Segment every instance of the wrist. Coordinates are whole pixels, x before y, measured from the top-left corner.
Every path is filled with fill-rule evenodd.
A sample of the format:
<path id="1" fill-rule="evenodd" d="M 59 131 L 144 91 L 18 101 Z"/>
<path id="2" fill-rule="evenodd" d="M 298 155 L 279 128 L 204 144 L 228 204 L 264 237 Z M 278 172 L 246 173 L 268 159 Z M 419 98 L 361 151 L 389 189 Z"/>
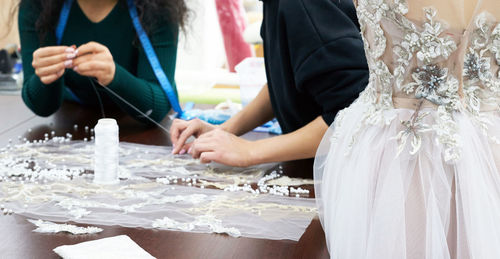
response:
<path id="1" fill-rule="evenodd" d="M 252 166 L 255 165 L 265 163 L 265 160 L 263 156 L 264 153 L 260 147 L 259 148 L 260 141 L 247 141 L 248 159 L 248 166 Z"/>
<path id="2" fill-rule="evenodd" d="M 111 66 L 110 71 L 108 75 L 103 82 L 99 82 L 104 86 L 107 86 L 113 82 L 116 74 L 116 66 L 114 62 L 113 62 Z"/>
<path id="3" fill-rule="evenodd" d="M 237 135 L 232 126 L 230 121 L 232 120 L 230 120 L 226 121 L 226 122 L 222 124 L 217 126 L 219 129 L 220 127 L 220 129 L 233 134 Z"/>

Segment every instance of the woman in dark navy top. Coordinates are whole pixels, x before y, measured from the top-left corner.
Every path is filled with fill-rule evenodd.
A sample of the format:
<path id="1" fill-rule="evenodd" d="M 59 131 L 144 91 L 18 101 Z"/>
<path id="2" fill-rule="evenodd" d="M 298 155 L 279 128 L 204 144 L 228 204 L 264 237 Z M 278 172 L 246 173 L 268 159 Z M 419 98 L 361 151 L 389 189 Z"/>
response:
<path id="1" fill-rule="evenodd" d="M 235 166 L 247 166 L 262 163 L 301 159 L 313 157 L 324 133 L 333 121 L 338 111 L 350 105 L 368 83 L 368 69 L 354 7 L 351 1 L 325 0 L 264 0 L 264 20 L 261 33 L 263 38 L 268 84 L 244 110 L 219 127 L 212 126 L 197 120 L 188 122 L 179 120 L 174 121 L 171 131 L 172 140 L 175 146 L 174 153 L 189 153 L 205 162 L 212 161 Z M 277 118 L 283 130 L 284 135 L 252 142 L 236 137 L 273 118 Z M 185 144 L 190 135 L 198 138 L 192 143 Z"/>

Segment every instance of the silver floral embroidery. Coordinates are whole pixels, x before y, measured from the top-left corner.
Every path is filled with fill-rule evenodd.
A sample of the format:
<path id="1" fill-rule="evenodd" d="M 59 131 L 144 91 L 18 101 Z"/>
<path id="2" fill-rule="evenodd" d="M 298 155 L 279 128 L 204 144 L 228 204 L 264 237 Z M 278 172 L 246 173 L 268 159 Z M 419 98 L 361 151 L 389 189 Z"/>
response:
<path id="1" fill-rule="evenodd" d="M 425 64 L 429 64 L 433 63 L 436 59 L 441 57 L 447 59 L 457 48 L 456 44 L 451 37 L 447 36 L 442 38 L 441 35 L 444 31 L 442 24 L 434 21 L 436 14 L 436 10 L 432 8 L 425 8 L 425 15 L 427 20 L 424 24 L 424 31 L 420 35 L 417 45 L 419 47 L 416 55 L 419 60 L 424 62 Z"/>
<path id="2" fill-rule="evenodd" d="M 399 156 L 405 148 L 407 141 L 410 136 L 412 137 L 411 145 L 412 149 L 409 154 L 413 155 L 416 154 L 420 149 L 422 142 L 422 138 L 421 134 L 431 131 L 433 129 L 428 125 L 423 122 L 424 118 L 430 113 L 426 112 L 421 114 L 415 113 L 412 119 L 407 121 L 401 121 L 401 122 L 405 129 L 399 132 L 395 139 L 397 139 L 399 143 L 397 156 Z"/>
<path id="3" fill-rule="evenodd" d="M 370 83 L 357 101 L 366 105 L 361 124 L 354 127 L 349 144 L 349 148 L 354 145 L 364 125 L 384 126 L 391 124 L 398 114 L 393 111 L 393 91 L 402 91 L 410 98 L 420 99 L 420 108 L 425 101 L 436 105 L 437 112 L 428 113 L 417 108 L 410 119 L 402 122 L 403 130 L 395 137 L 399 142 L 399 152 L 403 151 L 407 142 L 411 142 L 410 154 L 416 154 L 422 142 L 423 134 L 432 131 L 440 144 L 444 146 L 446 162 L 459 159 L 461 141 L 453 113 L 469 111 L 478 122 L 481 130 L 486 134 L 491 123 L 481 111 L 483 106 L 496 106 L 500 112 L 500 70 L 495 66 L 500 64 L 500 24 L 491 21 L 495 19 L 483 13 L 475 18 L 475 30 L 471 32 L 470 45 L 464 58 L 462 78 L 456 74 L 453 65 L 446 62 L 457 49 L 456 41 L 447 33 L 444 24 L 437 21 L 437 11 L 432 8 L 424 8 L 425 21 L 417 26 L 405 16 L 409 12 L 407 0 L 359 0 L 357 10 L 367 58 L 370 69 Z M 401 38 L 392 39 L 390 49 L 384 32 L 395 28 L 400 32 Z M 345 120 L 339 120 L 334 127 L 341 128 Z M 335 131 L 332 142 L 343 135 Z M 429 114 L 433 114 L 427 123 L 432 125 L 423 124 Z M 386 59 L 394 56 L 394 63 Z M 458 80 L 463 79 L 463 84 Z"/>
<path id="4" fill-rule="evenodd" d="M 400 14 L 404 15 L 408 13 L 408 5 L 406 0 L 394 0 L 394 3 L 396 6 L 395 10 Z"/>
<path id="5" fill-rule="evenodd" d="M 432 102 L 438 105 L 443 105 L 449 103 L 446 96 L 448 92 L 447 85 L 445 84 L 448 73 L 448 69 L 444 68 L 442 69 L 436 65 L 427 65 L 416 69 L 412 76 L 415 81 L 416 88 L 415 91 L 415 97 L 419 99 L 423 98 Z"/>
<path id="6" fill-rule="evenodd" d="M 360 2 L 359 7 L 357 11 L 359 17 L 363 17 L 360 21 L 363 36 L 367 35 L 369 31 L 373 33 L 373 46 L 368 45 L 368 40 L 364 39 L 366 49 L 369 50 L 367 57 L 375 60 L 379 58 L 384 54 L 386 47 L 386 40 L 383 29 L 381 28 L 380 23 L 381 19 L 385 16 L 385 13 L 389 10 L 389 6 L 382 0 L 367 0 Z M 371 9 L 364 8 L 367 6 L 367 2 L 369 2 Z M 366 30 L 367 27 L 371 30 Z"/>
<path id="7" fill-rule="evenodd" d="M 438 141 L 446 147 L 445 149 L 444 156 L 445 161 L 450 162 L 458 160 L 460 157 L 460 153 L 461 142 L 460 137 L 457 132 L 458 131 L 456 122 L 454 120 L 451 113 L 443 106 L 439 106 L 437 110 L 436 122 L 433 126 L 433 129 L 436 133 Z"/>
<path id="8" fill-rule="evenodd" d="M 488 57 L 484 57 L 484 51 L 481 51 L 480 54 L 476 53 L 474 50 L 470 49 L 470 52 L 466 54 L 464 64 L 464 78 L 468 80 L 474 81 L 475 80 L 488 81 L 492 79 L 490 60 Z"/>
<path id="9" fill-rule="evenodd" d="M 414 25 L 403 16 L 394 16 L 394 20 L 402 29 L 404 33 L 404 37 L 400 44 L 396 44 L 394 48 L 394 52 L 397 57 L 397 65 L 394 72 L 396 79 L 396 86 L 401 89 L 405 74 L 406 68 L 409 66 L 414 54 L 418 60 L 426 65 L 435 64 L 438 58 L 447 59 L 451 54 L 457 48 L 456 44 L 450 36 L 441 37 L 441 34 L 445 31 L 441 23 L 434 21 L 437 12 L 431 8 L 426 8 L 425 13 L 426 21 L 423 26 L 424 30 L 420 33 Z"/>
<path id="10" fill-rule="evenodd" d="M 472 118 L 483 134 L 496 143 L 497 136 L 489 136 L 488 129 L 492 123 L 489 119 L 481 110 L 483 105 L 488 105 L 497 106 L 500 112 L 500 108 L 498 101 L 500 98 L 500 86 L 499 73 L 495 76 L 492 67 L 493 62 L 496 62 L 496 66 L 500 64 L 500 24 L 495 24 L 487 13 L 482 13 L 475 19 L 475 28 L 472 33 L 470 46 L 466 55 L 463 70 L 464 84 L 463 88 L 467 111 L 472 115 Z"/>
<path id="11" fill-rule="evenodd" d="M 491 34 L 491 43 L 490 50 L 495 56 L 495 60 L 497 65 L 500 65 L 500 24 L 497 24 L 495 28 L 493 30 Z M 500 78 L 500 74 L 499 74 L 496 76 Z"/>
<path id="12" fill-rule="evenodd" d="M 388 125 L 396 117 L 395 113 L 388 112 L 393 108 L 393 86 L 409 95 L 414 94 L 415 98 L 429 101 L 440 107 L 441 111 L 438 115 L 441 127 L 432 127 L 422 124 L 424 117 L 428 116 L 428 113 L 421 113 L 418 108 L 410 120 L 401 122 L 405 129 L 396 136 L 400 143 L 399 152 L 403 150 L 408 139 L 412 136 L 412 148 L 410 153 L 416 154 L 421 146 L 422 134 L 431 130 L 439 130 L 439 138 L 446 147 L 450 154 L 455 153 L 450 150 L 457 150 L 455 142 L 448 140 L 456 135 L 456 129 L 448 119 L 452 118 L 451 113 L 461 107 L 458 93 L 459 83 L 457 79 L 449 74 L 448 68 L 442 68 L 437 64 L 448 59 L 457 48 L 455 41 L 444 33 L 444 26 L 435 20 L 436 10 L 429 8 L 424 9 L 425 13 L 425 21 L 420 30 L 404 16 L 408 11 L 408 6 L 406 0 L 395 0 L 391 3 L 381 0 L 359 0 L 357 9 L 370 70 L 370 83 L 360 99 L 364 98 L 365 103 L 371 104 L 366 110 L 363 120 L 364 124 L 375 125 Z M 381 58 L 386 50 L 387 41 L 381 26 L 382 19 L 387 20 L 397 26 L 403 33 L 403 38 L 400 43 L 394 42 L 393 51 L 397 60 L 392 74 Z M 415 57 L 421 65 L 411 73 L 412 81 L 402 85 L 408 73 L 407 69 Z M 356 137 L 361 129 L 361 124 L 353 131 L 350 146 L 354 145 Z M 470 66 L 474 65 L 475 60 L 470 59 Z M 447 155 L 450 159 L 457 156 Z M 477 60 L 480 66 L 482 60 Z"/>

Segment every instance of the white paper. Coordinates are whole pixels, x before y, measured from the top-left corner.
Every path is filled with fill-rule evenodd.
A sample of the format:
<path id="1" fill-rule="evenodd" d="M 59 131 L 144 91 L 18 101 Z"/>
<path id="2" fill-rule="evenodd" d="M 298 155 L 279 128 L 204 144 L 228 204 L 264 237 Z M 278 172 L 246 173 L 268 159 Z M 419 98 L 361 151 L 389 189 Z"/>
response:
<path id="1" fill-rule="evenodd" d="M 74 245 L 66 245 L 57 247 L 53 251 L 63 258 L 66 259 L 119 259 L 151 259 L 155 258 L 143 249 L 127 236 L 125 235 L 118 236 L 85 242 Z"/>

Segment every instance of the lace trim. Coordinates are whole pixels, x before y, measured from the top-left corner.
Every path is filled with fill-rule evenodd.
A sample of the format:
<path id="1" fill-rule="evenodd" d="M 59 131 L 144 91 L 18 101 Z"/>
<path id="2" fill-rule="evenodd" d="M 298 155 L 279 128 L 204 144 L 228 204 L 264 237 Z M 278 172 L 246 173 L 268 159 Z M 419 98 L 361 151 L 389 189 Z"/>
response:
<path id="1" fill-rule="evenodd" d="M 103 229 L 96 227 L 79 227 L 74 225 L 66 224 L 57 224 L 52 222 L 40 220 L 34 220 L 28 219 L 29 222 L 33 224 L 37 227 L 33 232 L 44 233 L 56 233 L 65 232 L 70 233 L 75 235 L 90 234 L 94 234 L 99 233 L 103 231 Z"/>
<path id="2" fill-rule="evenodd" d="M 193 222 L 185 223 L 179 222 L 174 220 L 167 217 L 160 219 L 155 220 L 151 225 L 155 228 L 160 228 L 177 230 L 186 231 L 191 231 L 201 227 L 208 227 L 211 232 L 221 234 L 225 233 L 233 237 L 241 237 L 241 232 L 237 228 L 231 227 L 224 227 L 221 220 L 212 215 L 203 215 L 197 217 Z"/>

